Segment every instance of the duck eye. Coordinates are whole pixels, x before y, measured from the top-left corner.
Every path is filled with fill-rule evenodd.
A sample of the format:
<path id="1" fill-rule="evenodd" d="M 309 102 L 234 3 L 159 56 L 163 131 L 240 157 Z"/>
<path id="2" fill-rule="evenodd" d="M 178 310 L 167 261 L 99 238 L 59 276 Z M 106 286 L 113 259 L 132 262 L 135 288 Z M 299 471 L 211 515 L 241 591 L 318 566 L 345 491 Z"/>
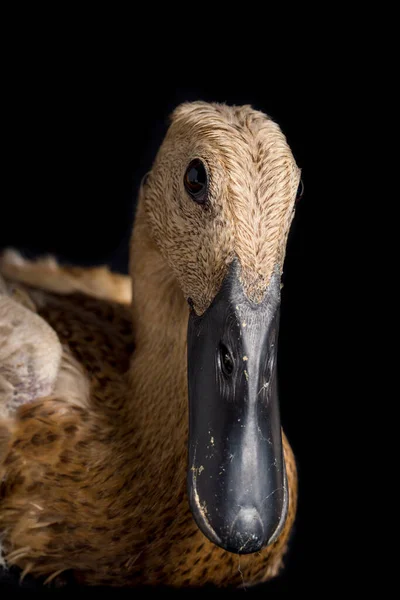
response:
<path id="1" fill-rule="evenodd" d="M 302 178 L 299 183 L 296 195 L 296 203 L 301 199 L 304 193 L 304 186 Z"/>
<path id="2" fill-rule="evenodd" d="M 203 163 L 200 159 L 194 159 L 189 164 L 186 170 L 184 178 L 184 184 L 187 191 L 193 200 L 200 204 L 205 202 L 207 194 L 207 174 L 206 169 Z"/>

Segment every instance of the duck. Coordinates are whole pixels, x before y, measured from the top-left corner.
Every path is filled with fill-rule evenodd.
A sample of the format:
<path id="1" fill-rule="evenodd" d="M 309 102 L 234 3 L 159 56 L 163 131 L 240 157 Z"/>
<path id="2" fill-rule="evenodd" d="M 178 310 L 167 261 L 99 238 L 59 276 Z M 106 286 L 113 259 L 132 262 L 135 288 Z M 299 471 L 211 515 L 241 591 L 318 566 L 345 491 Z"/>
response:
<path id="1" fill-rule="evenodd" d="M 71 577 L 82 585 L 201 587 L 207 585 L 237 587 L 255 585 L 275 577 L 282 569 L 295 518 L 297 501 L 297 474 L 294 454 L 280 424 L 276 367 L 282 273 L 288 235 L 301 189 L 301 171 L 279 126 L 270 117 L 248 105 L 237 106 L 199 101 L 180 104 L 172 113 L 167 131 L 150 170 L 140 185 L 130 246 L 129 275 L 112 274 L 107 268 L 61 267 L 53 257 L 30 261 L 13 251 L 5 251 L 0 260 L 0 555 L 5 564 L 48 583 Z"/>

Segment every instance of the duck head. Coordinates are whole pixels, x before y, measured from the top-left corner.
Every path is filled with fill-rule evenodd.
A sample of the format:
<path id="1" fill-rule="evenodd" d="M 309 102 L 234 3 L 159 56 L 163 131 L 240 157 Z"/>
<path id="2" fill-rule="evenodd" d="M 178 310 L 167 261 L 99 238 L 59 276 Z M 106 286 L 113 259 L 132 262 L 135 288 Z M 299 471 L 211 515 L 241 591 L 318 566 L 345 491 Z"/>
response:
<path id="1" fill-rule="evenodd" d="M 189 414 L 188 469 L 187 480 L 190 508 L 200 530 L 213 542 L 226 550 L 237 553 L 253 553 L 277 539 L 286 519 L 288 500 L 288 490 L 282 445 L 276 367 L 281 279 L 286 243 L 300 184 L 300 173 L 284 136 L 277 125 L 265 115 L 248 106 L 238 107 L 198 102 L 181 105 L 173 113 L 169 129 L 141 192 L 152 237 L 177 280 L 190 306 L 187 341 Z"/>

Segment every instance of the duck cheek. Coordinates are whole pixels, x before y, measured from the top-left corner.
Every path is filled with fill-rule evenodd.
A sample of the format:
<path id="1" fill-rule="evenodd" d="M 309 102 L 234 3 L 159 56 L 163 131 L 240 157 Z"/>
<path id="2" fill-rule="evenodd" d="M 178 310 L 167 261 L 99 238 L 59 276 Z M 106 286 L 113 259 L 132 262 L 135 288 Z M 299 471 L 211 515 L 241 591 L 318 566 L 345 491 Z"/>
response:
<path id="1" fill-rule="evenodd" d="M 199 318 L 192 312 L 189 319 L 188 334 L 189 442 L 188 490 L 190 506 L 195 520 L 201 531 L 213 542 L 226 550 L 237 553 L 257 552 L 277 538 L 285 522 L 288 503 L 287 485 L 282 445 L 277 388 L 276 365 L 280 280 L 278 274 L 273 276 L 263 302 L 257 305 L 250 303 L 245 296 L 237 275 L 237 263 L 232 263 L 230 270 L 211 306 Z"/>

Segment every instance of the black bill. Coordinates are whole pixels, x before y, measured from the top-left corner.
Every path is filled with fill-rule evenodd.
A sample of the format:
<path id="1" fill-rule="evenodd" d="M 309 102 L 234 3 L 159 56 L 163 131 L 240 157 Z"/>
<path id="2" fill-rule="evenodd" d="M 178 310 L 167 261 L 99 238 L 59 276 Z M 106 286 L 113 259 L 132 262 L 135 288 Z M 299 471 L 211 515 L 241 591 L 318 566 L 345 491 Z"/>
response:
<path id="1" fill-rule="evenodd" d="M 203 315 L 199 317 L 192 311 L 189 319 L 188 336 L 189 444 L 188 492 L 191 510 L 199 528 L 212 542 L 231 552 L 240 553 L 256 552 L 277 538 L 285 522 L 288 502 L 287 482 L 283 455 L 277 389 L 276 362 L 279 316 L 280 290 L 280 272 L 274 273 L 263 301 L 255 305 L 245 297 L 238 275 L 236 260 L 231 266 L 218 294 Z"/>

